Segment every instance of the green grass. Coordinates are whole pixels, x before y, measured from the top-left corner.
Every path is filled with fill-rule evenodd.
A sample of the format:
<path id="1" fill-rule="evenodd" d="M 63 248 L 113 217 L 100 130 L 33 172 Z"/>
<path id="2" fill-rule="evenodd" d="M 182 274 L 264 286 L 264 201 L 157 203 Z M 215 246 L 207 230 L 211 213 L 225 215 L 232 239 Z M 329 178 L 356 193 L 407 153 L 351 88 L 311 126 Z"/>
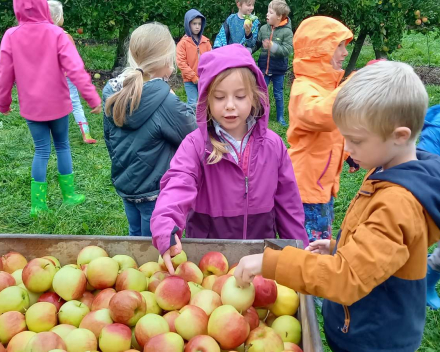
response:
<path id="1" fill-rule="evenodd" d="M 8 116 L 0 115 L 0 233 L 58 234 L 89 235 L 128 235 L 128 225 L 121 200 L 113 188 L 110 178 L 110 162 L 103 138 L 102 116 L 91 115 L 87 106 L 83 104 L 91 128 L 92 136 L 99 141 L 94 145 L 84 144 L 77 126 L 71 116 L 69 135 L 78 190 L 87 195 L 86 203 L 74 208 L 67 208 L 61 205 L 62 201 L 57 181 L 57 171 L 55 151 L 50 159 L 48 169 L 48 204 L 54 213 L 34 219 L 29 218 L 30 196 L 30 173 L 33 154 L 33 142 L 24 119 L 18 114 L 17 95 L 14 89 L 13 112 Z M 345 165 L 341 178 L 339 196 L 335 203 L 335 231 L 339 228 L 349 203 L 356 193 L 365 173 L 361 171 L 354 174 L 347 174 L 347 165 Z M 77 45 L 88 69 L 99 70 L 112 69 L 114 45 Z M 428 311 L 423 342 L 419 351 L 428 352 L 440 351 L 440 312 Z M 423 45 L 416 34 L 404 37 L 403 48 L 399 52 L 400 57 L 396 59 L 419 65 L 427 64 L 425 55 L 415 50 L 423 50 Z M 271 110 L 269 128 L 277 132 L 286 143 L 286 129 L 276 122 L 271 85 L 269 89 L 271 97 Z M 440 103 L 440 86 L 427 86 L 431 105 Z M 357 67 L 363 67 L 374 55 L 371 47 L 365 45 Z M 288 103 L 290 87 L 286 81 L 285 90 L 285 116 L 288 116 Z M 176 94 L 185 101 L 186 99 L 184 88 L 175 89 Z M 433 47 L 439 55 L 440 49 L 437 41 Z M 318 318 L 322 327 L 322 317 L 318 311 Z M 440 65 L 440 61 L 431 61 L 436 63 Z"/>

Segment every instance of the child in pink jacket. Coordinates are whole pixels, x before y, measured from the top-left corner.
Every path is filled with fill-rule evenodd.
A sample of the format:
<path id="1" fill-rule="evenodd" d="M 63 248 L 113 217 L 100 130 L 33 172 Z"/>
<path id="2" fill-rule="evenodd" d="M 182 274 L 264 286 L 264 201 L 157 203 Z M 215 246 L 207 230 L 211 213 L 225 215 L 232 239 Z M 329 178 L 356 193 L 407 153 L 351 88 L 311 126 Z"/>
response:
<path id="1" fill-rule="evenodd" d="M 13 0 L 13 6 L 19 25 L 8 29 L 3 36 L 0 49 L 0 113 L 8 115 L 12 99 L 11 92 L 15 82 L 17 89 L 21 116 L 25 118 L 34 141 L 35 151 L 32 167 L 31 196 L 31 216 L 36 216 L 38 212 L 49 210 L 46 203 L 47 185 L 46 178 L 47 166 L 51 150 L 51 135 L 53 139 L 57 155 L 60 186 L 65 204 L 74 205 L 84 202 L 84 195 L 76 194 L 74 188 L 74 179 L 68 135 L 68 115 L 73 110 L 66 78 L 66 74 L 79 90 L 89 106 L 93 108 L 92 113 L 101 113 L 101 100 L 94 86 L 75 47 L 61 28 L 54 25 L 51 18 L 47 0 Z"/>

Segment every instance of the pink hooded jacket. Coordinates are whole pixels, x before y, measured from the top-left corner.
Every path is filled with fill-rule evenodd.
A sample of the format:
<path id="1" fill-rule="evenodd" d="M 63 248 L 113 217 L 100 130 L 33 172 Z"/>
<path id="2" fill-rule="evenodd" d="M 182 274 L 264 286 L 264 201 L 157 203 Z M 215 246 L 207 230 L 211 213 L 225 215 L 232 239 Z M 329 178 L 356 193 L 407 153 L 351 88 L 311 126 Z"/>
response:
<path id="1" fill-rule="evenodd" d="M 75 47 L 61 28 L 53 24 L 51 17 L 47 0 L 13 0 L 14 9 L 19 25 L 11 28 L 6 31 L 1 43 L 0 58 L 0 112 L 4 113 L 8 112 L 12 101 L 11 93 L 14 83 L 16 83 L 18 94 L 21 115 L 26 119 L 33 121 L 48 121 L 58 119 L 67 115 L 72 111 L 72 107 L 66 75 L 71 79 L 89 105 L 93 108 L 100 105 L 101 100 L 91 80 L 90 75 L 85 71 L 83 62 Z"/>
<path id="2" fill-rule="evenodd" d="M 233 44 L 202 54 L 198 68 L 200 97 L 197 109 L 197 121 L 199 128 L 188 135 L 181 144 L 170 164 L 170 168 L 162 178 L 161 189 L 151 221 L 151 228 L 154 244 L 162 255 L 170 246 L 173 232 L 181 236 L 184 228 L 188 238 L 239 239 L 254 239 L 275 238 L 277 234 L 284 239 L 296 239 L 304 241 L 304 246 L 308 246 L 308 238 L 304 228 L 304 213 L 291 162 L 281 138 L 274 132 L 268 129 L 269 106 L 262 101 L 264 112 L 255 125 L 245 149 L 239 157 L 238 165 L 228 152 L 219 163 L 207 165 L 207 158 L 212 150 L 206 116 L 206 100 L 210 84 L 217 75 L 227 69 L 237 67 L 248 67 L 257 78 L 257 83 L 261 90 L 267 93 L 267 88 L 262 74 L 248 50 L 239 44 Z"/>

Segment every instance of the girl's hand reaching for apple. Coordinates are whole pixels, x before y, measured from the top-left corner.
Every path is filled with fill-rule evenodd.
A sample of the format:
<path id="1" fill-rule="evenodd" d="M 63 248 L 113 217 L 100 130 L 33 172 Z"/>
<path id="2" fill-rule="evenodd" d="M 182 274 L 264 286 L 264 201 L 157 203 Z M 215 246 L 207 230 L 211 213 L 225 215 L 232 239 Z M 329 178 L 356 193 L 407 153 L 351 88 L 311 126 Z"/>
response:
<path id="1" fill-rule="evenodd" d="M 236 279 L 237 284 L 241 287 L 247 287 L 253 280 L 255 276 L 261 274 L 262 270 L 263 260 L 263 253 L 261 254 L 250 255 L 242 258 L 239 263 L 234 272 L 234 275 Z"/>
<path id="2" fill-rule="evenodd" d="M 98 106 L 92 109 L 91 112 L 91 113 L 96 114 L 100 114 L 102 111 L 102 107 L 103 106 L 99 105 Z"/>
<path id="3" fill-rule="evenodd" d="M 312 253 L 316 253 L 325 255 L 329 255 L 330 253 L 330 240 L 324 239 L 322 240 L 317 240 L 313 242 L 310 243 L 308 247 L 305 248 L 306 251 L 311 251 Z"/>
<path id="4" fill-rule="evenodd" d="M 174 269 L 173 265 L 171 261 L 171 258 L 181 253 L 182 249 L 182 245 L 179 237 L 176 233 L 174 236 L 175 236 L 176 245 L 173 246 L 168 249 L 162 256 L 162 257 L 167 268 L 167 269 L 171 275 L 174 275 Z"/>

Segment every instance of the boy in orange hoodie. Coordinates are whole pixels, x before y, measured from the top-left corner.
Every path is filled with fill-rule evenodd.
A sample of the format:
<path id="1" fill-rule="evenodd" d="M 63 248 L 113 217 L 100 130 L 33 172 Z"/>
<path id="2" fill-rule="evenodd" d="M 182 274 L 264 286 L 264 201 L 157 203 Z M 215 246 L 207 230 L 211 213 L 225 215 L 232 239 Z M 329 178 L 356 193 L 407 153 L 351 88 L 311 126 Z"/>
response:
<path id="1" fill-rule="evenodd" d="M 352 32 L 340 22 L 330 17 L 316 16 L 304 20 L 297 29 L 293 38 L 294 54 L 293 66 L 295 77 L 291 90 L 289 105 L 289 128 L 287 132 L 287 139 L 290 146 L 288 150 L 294 169 L 305 212 L 305 226 L 310 242 L 320 239 L 329 239 L 332 235 L 332 224 L 334 216 L 333 203 L 339 189 L 339 179 L 344 160 L 344 140 L 332 119 L 332 107 L 336 96 L 340 89 L 339 85 L 344 73 L 342 69 L 342 64 L 347 54 L 346 46 L 353 38 Z"/>
<path id="2" fill-rule="evenodd" d="M 212 48 L 209 39 L 202 35 L 206 24 L 205 18 L 199 11 L 192 9 L 186 12 L 184 19 L 185 34 L 179 42 L 176 49 L 177 60 L 177 65 L 181 71 L 184 82 L 184 85 L 187 97 L 187 104 L 195 109 L 198 98 L 198 81 L 197 70 L 200 56 L 204 53 L 213 49 Z"/>
<path id="3" fill-rule="evenodd" d="M 361 69 L 340 91 L 333 106 L 333 119 L 346 141 L 346 149 L 361 167 L 369 170 L 357 194 L 350 204 L 336 240 L 317 240 L 304 250 L 287 246 L 281 251 L 266 249 L 264 253 L 242 258 L 234 273 L 240 285 L 246 285 L 258 273 L 304 294 L 321 296 L 325 298 L 322 311 L 327 342 L 333 352 L 415 352 L 421 343 L 425 321 L 427 248 L 440 238 L 440 157 L 416 148 L 416 142 L 423 125 L 428 102 L 428 95 L 421 80 L 410 66 L 402 63 L 384 61 Z"/>

